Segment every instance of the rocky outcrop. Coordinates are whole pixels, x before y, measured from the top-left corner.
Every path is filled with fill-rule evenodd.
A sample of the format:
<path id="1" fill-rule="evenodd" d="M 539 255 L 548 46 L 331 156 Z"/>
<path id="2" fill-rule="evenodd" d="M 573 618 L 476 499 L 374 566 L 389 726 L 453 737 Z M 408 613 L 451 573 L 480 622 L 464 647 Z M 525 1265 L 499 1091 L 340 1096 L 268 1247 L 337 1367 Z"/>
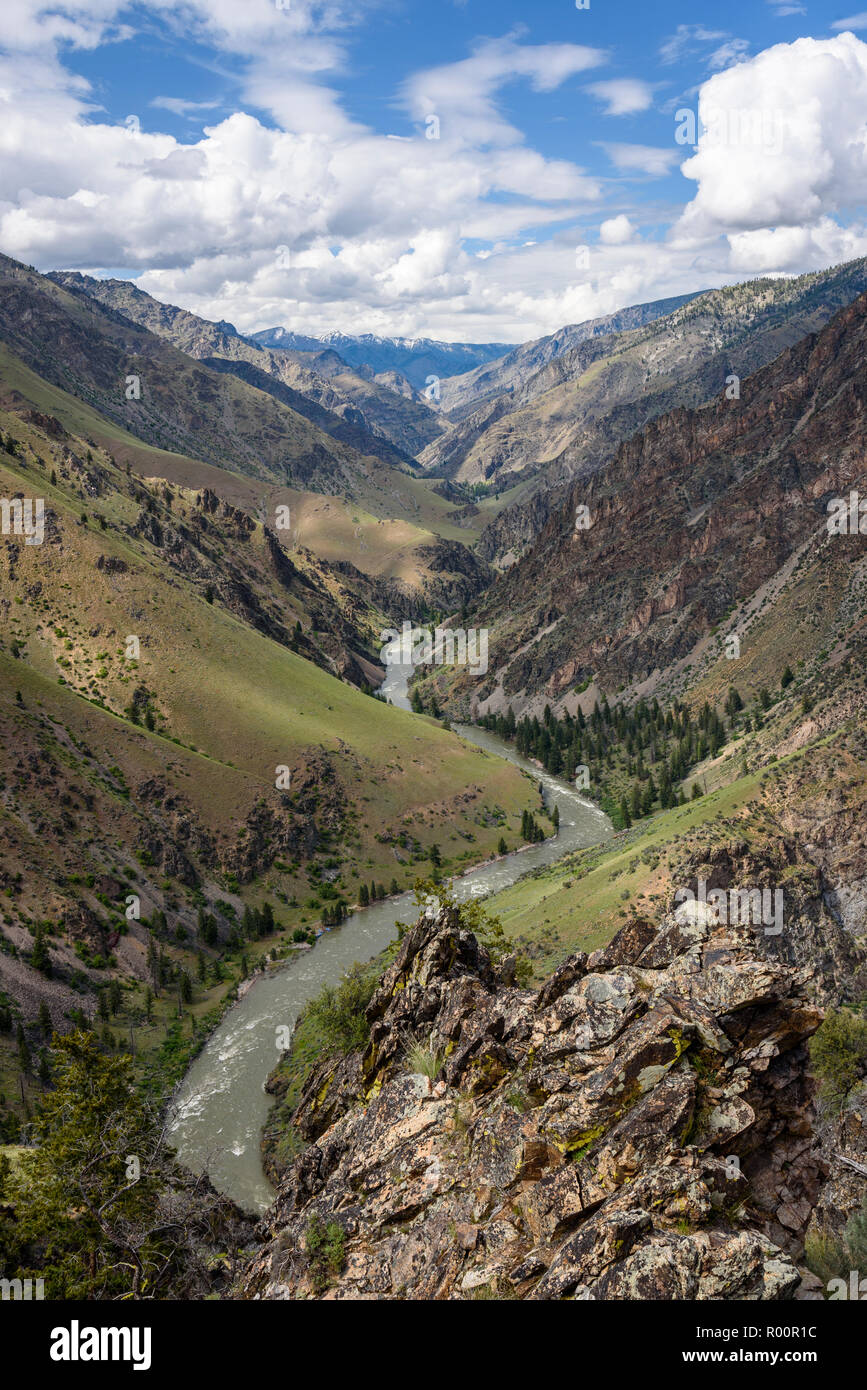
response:
<path id="1" fill-rule="evenodd" d="M 789 1299 L 802 1289 L 803 1236 L 830 1168 L 813 1135 L 813 1092 L 805 1045 L 823 1017 L 816 998 L 819 971 L 806 950 L 785 957 L 751 926 L 725 925 L 678 910 L 656 922 L 634 917 L 603 950 L 568 958 L 537 992 L 515 986 L 512 960 L 498 964 L 462 925 L 458 909 L 428 910 L 405 935 L 367 1010 L 368 1045 L 338 1061 L 323 1060 L 308 1079 L 292 1122 L 306 1146 L 286 1174 L 261 1230 L 264 1243 L 242 1280 L 245 1297 L 616 1299 Z M 411 1067 L 409 1043 L 421 1044 L 430 1060 L 423 1073 Z M 330 1231 L 331 1261 L 325 1278 L 316 1232 Z M 802 924 L 803 938 L 824 930 L 819 920 Z M 722 880 L 737 854 L 714 866 Z"/>
<path id="2" fill-rule="evenodd" d="M 439 539 L 435 545 L 418 547 L 417 554 L 420 561 L 430 573 L 424 582 L 424 594 L 427 601 L 435 608 L 449 612 L 479 594 L 490 581 L 493 573 L 487 564 L 461 543 Z"/>

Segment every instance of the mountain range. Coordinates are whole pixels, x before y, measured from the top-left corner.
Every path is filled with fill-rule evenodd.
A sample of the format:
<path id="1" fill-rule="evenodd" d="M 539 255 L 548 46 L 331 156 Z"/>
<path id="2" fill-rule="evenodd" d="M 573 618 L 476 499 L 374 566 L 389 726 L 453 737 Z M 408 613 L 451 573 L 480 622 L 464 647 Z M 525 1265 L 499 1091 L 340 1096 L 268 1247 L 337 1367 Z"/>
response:
<path id="1" fill-rule="evenodd" d="M 103 1058 L 129 1057 L 141 1085 L 164 1097 L 253 974 L 289 959 L 369 901 L 418 887 L 421 916 L 383 956 L 351 973 L 303 1014 L 267 1085 L 276 1102 L 262 1141 L 279 1200 L 219 1278 L 239 1297 L 763 1298 L 813 1297 L 828 1260 L 849 1261 L 863 1194 L 839 1154 L 866 1168 L 867 1042 L 844 1054 L 848 1090 L 835 1111 L 836 1052 L 856 1036 L 867 969 L 867 761 L 865 753 L 867 598 L 867 261 L 642 304 L 516 347 L 264 332 L 250 337 L 148 296 L 129 281 L 34 269 L 0 257 L 0 908 L 0 1138 L 20 1164 L 29 1120 L 56 1083 L 56 1032 L 83 1031 Z M 412 673 L 412 714 L 375 697 L 385 672 L 383 633 L 404 621 L 484 632 L 487 669 L 430 664 Z M 604 842 L 556 857 L 560 811 L 518 767 L 458 736 L 451 721 L 479 721 L 554 777 L 573 780 L 608 814 Z M 778 940 L 678 909 L 684 885 L 730 889 L 745 881 L 784 894 L 789 915 Z M 549 836 L 552 856 L 482 906 L 452 902 L 442 880 Z M 44 535 L 31 545 L 15 521 L 17 505 L 44 505 Z M 747 1185 L 728 1195 L 722 1170 L 736 1155 Z"/>
<path id="2" fill-rule="evenodd" d="M 800 663 L 805 678 L 860 638 L 866 610 L 860 591 L 863 537 L 828 535 L 828 500 L 864 490 L 867 407 L 862 367 L 867 347 L 867 296 L 862 295 L 815 334 L 809 334 L 740 384 L 737 397 L 722 388 L 715 401 L 696 410 L 681 406 L 660 416 L 617 448 L 611 460 L 589 476 L 572 482 L 525 555 L 497 579 L 472 610 L 473 622 L 491 629 L 488 679 L 481 689 L 456 672 L 452 690 L 470 692 L 480 708 L 540 711 L 545 704 L 575 711 L 581 687 L 629 702 L 643 694 L 681 696 L 709 662 L 758 688 L 774 664 Z M 731 662 L 721 655 L 726 634 L 737 638 L 740 656 Z M 830 610 L 821 597 L 834 595 Z"/>
<path id="3" fill-rule="evenodd" d="M 353 336 L 337 332 L 327 332 L 319 339 L 300 335 L 281 327 L 251 333 L 250 340 L 263 347 L 315 352 L 332 349 L 348 364 L 357 369 L 364 369 L 375 377 L 385 374 L 395 375 L 407 381 L 415 392 L 423 392 L 428 385 L 429 377 L 447 378 L 460 373 L 466 373 L 506 354 L 512 345 L 500 343 L 475 344 L 447 343 L 425 338 L 381 337 L 371 334 Z"/>

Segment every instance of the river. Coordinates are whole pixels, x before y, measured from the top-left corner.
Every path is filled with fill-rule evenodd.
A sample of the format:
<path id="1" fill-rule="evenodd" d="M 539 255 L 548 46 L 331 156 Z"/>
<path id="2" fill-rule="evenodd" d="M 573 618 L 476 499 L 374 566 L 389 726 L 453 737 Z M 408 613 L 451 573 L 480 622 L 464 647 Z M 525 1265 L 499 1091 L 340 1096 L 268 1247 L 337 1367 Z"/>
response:
<path id="1" fill-rule="evenodd" d="M 341 926 L 323 933 L 312 950 L 300 953 L 280 968 L 256 977 L 241 999 L 226 1014 L 181 1082 L 173 1101 L 170 1137 L 182 1164 L 196 1172 L 206 1170 L 217 1189 L 248 1210 L 263 1212 L 275 1195 L 260 1165 L 260 1135 L 273 1099 L 264 1091 L 265 1080 L 279 1059 L 278 1028 L 292 1028 L 300 1010 L 327 983 L 337 983 L 351 964 L 373 958 L 395 937 L 395 922 L 411 922 L 417 914 L 412 893 L 404 893 L 351 914 Z M 454 726 L 461 737 L 492 754 L 507 759 L 532 775 L 542 786 L 547 804 L 557 802 L 560 813 L 559 833 L 547 841 L 482 864 L 453 881 L 454 896 L 460 900 L 487 896 L 509 886 L 530 869 L 554 862 L 570 851 L 599 842 L 612 833 L 609 819 L 570 784 L 541 771 L 516 753 L 513 747 L 487 731 L 471 726 Z M 381 691 L 394 705 L 409 710 L 406 692 L 410 668 L 391 665 Z"/>

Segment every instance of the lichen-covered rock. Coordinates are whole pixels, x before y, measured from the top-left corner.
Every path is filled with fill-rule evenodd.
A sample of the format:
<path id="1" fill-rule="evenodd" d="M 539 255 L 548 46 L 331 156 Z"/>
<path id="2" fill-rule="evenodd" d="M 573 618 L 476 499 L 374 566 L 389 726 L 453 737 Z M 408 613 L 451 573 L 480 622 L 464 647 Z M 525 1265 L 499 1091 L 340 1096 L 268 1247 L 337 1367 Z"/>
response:
<path id="1" fill-rule="evenodd" d="M 802 1285 L 803 1238 L 825 1174 L 811 1131 L 812 1084 L 806 1072 L 806 1042 L 822 1018 L 803 958 L 786 960 L 758 933 L 666 915 L 655 928 L 644 919 L 630 921 L 604 950 L 567 959 L 537 993 L 516 986 L 463 927 L 458 909 L 427 910 L 405 935 L 368 1008 L 369 1043 L 347 1059 L 321 1062 L 308 1079 L 292 1123 L 309 1145 L 291 1167 L 262 1226 L 263 1244 L 243 1279 L 245 1297 L 620 1299 L 787 1299 Z M 440 1063 L 436 1079 L 408 1072 L 407 1046 L 420 1041 Z M 321 1255 L 321 1231 L 330 1232 L 329 1261 Z"/>

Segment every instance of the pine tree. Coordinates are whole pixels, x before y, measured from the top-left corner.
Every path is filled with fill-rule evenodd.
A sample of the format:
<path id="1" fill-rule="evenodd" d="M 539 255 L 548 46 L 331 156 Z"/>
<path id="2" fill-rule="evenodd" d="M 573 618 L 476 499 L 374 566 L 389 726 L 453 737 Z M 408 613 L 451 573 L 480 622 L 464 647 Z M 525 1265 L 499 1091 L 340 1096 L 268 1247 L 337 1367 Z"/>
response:
<path id="1" fill-rule="evenodd" d="M 118 979 L 112 979 L 109 985 L 109 1005 L 112 1016 L 116 1016 L 120 1012 L 122 1001 L 122 991 L 120 983 Z"/>
<path id="2" fill-rule="evenodd" d="M 31 1066 L 31 1058 L 23 1026 L 19 1021 L 16 1031 L 16 1038 L 20 1067 L 25 1071 L 29 1071 Z"/>
<path id="3" fill-rule="evenodd" d="M 49 978 L 52 973 L 50 957 L 45 937 L 44 929 L 40 923 L 35 932 L 34 945 L 30 961 L 31 966 Z"/>

